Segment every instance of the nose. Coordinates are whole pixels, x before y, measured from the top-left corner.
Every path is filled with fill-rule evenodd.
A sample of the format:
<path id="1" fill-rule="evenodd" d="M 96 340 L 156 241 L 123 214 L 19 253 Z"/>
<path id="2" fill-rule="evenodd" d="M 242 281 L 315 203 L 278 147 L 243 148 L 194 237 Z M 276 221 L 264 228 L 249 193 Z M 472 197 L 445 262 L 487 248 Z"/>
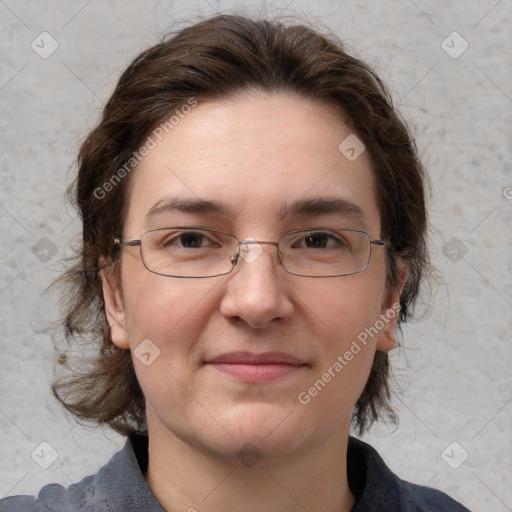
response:
<path id="1" fill-rule="evenodd" d="M 284 282 L 279 262 L 275 253 L 274 243 L 259 243 L 252 241 L 240 245 L 236 268 L 227 277 L 227 282 L 225 292 L 221 301 L 220 310 L 223 316 L 230 319 L 239 319 L 254 328 L 261 328 L 269 325 L 274 321 L 282 321 L 290 317 L 294 311 L 291 292 Z"/>

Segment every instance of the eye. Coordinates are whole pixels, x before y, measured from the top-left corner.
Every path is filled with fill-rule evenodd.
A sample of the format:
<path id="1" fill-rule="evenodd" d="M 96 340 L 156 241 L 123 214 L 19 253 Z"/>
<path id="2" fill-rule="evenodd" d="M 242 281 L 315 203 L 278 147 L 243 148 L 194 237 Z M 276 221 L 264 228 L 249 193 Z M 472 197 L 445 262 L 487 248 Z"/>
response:
<path id="1" fill-rule="evenodd" d="M 319 231 L 317 232 L 308 232 L 292 244 L 292 248 L 307 248 L 316 249 L 335 248 L 339 248 L 347 245 L 346 241 L 340 235 L 336 235 L 333 233 Z"/>
<path id="2" fill-rule="evenodd" d="M 206 245 L 208 241 L 205 236 L 199 233 L 195 232 L 188 232 L 180 235 L 177 239 L 178 243 L 181 247 L 188 248 L 193 248 L 202 247 L 206 242 Z"/>
<path id="3" fill-rule="evenodd" d="M 206 232 L 194 231 L 176 231 L 162 239 L 160 245 L 164 248 L 175 248 L 192 249 L 208 247 L 220 247 L 220 242 L 214 240 L 212 234 L 206 234 Z"/>

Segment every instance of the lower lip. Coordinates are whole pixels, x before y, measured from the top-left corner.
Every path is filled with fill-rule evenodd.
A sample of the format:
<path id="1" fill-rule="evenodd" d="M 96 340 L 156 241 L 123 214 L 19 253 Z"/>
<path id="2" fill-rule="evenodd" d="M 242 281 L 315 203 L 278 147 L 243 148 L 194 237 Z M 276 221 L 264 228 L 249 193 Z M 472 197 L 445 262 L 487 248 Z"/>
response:
<path id="1" fill-rule="evenodd" d="M 208 363 L 208 365 L 220 372 L 231 376 L 246 382 L 270 382 L 284 377 L 301 369 L 303 365 L 277 364 L 247 364 L 225 363 Z"/>

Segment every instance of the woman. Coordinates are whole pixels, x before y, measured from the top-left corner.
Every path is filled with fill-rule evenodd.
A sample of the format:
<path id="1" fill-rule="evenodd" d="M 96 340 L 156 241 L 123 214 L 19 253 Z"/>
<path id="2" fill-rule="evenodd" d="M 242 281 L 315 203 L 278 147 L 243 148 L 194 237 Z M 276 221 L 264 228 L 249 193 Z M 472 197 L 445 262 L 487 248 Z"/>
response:
<path id="1" fill-rule="evenodd" d="M 124 449 L 96 474 L 66 489 L 56 485 L 44 487 L 37 497 L 11 497 L 0 502 L 0 511 L 78 510 L 141 511 L 356 511 L 468 510 L 439 491 L 410 484 L 393 475 L 373 448 L 349 435 L 351 424 L 362 433 L 382 415 L 390 415 L 387 352 L 394 346 L 397 329 L 409 317 L 428 266 L 424 188 L 425 177 L 410 134 L 394 110 L 382 82 L 365 64 L 346 54 L 341 44 L 302 26 L 286 27 L 278 23 L 219 15 L 189 28 L 138 56 L 121 77 L 97 127 L 90 133 L 79 153 L 79 171 L 73 194 L 83 222 L 83 244 L 75 266 L 62 278 L 72 286 L 65 323 L 68 338 L 98 340 L 100 348 L 93 366 L 55 382 L 54 393 L 70 412 L 129 436 Z"/>

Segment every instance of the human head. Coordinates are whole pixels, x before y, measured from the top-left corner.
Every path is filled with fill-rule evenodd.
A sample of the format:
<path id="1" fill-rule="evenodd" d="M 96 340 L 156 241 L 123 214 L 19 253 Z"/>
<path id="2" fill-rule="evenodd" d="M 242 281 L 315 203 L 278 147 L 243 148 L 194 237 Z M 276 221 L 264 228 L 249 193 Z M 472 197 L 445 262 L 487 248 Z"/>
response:
<path id="1" fill-rule="evenodd" d="M 65 276 L 74 288 L 69 300 L 65 326 L 68 338 L 87 337 L 101 344 L 97 359 L 87 373 L 71 376 L 54 386 L 54 390 L 69 410 L 82 418 L 109 425 L 119 432 L 126 433 L 132 429 L 145 429 L 144 397 L 135 377 L 130 353 L 112 345 L 98 269 L 99 261 L 112 259 L 114 275 L 119 251 L 111 249 L 113 239 L 122 235 L 132 172 L 136 173 L 137 157 L 155 129 L 183 113 L 186 106 L 193 109 L 194 103 L 252 90 L 298 94 L 307 100 L 316 100 L 335 107 L 364 144 L 371 160 L 381 224 L 381 236 L 390 241 L 387 257 L 387 284 L 391 289 L 399 284 L 397 262 L 399 258 L 407 265 L 407 277 L 400 299 L 400 321 L 407 320 L 418 294 L 421 278 L 427 265 L 424 175 L 409 131 L 394 109 L 389 96 L 379 78 L 365 64 L 346 53 L 341 43 L 302 26 L 287 27 L 276 22 L 256 21 L 234 16 L 218 16 L 188 28 L 139 55 L 122 75 L 112 96 L 105 107 L 101 121 L 84 142 L 79 154 L 79 171 L 73 194 L 83 222 L 83 244 L 75 266 Z M 377 351 L 366 387 L 357 403 L 354 415 L 357 426 L 362 430 L 377 418 L 380 410 L 387 407 L 389 367 L 387 353 Z"/>

